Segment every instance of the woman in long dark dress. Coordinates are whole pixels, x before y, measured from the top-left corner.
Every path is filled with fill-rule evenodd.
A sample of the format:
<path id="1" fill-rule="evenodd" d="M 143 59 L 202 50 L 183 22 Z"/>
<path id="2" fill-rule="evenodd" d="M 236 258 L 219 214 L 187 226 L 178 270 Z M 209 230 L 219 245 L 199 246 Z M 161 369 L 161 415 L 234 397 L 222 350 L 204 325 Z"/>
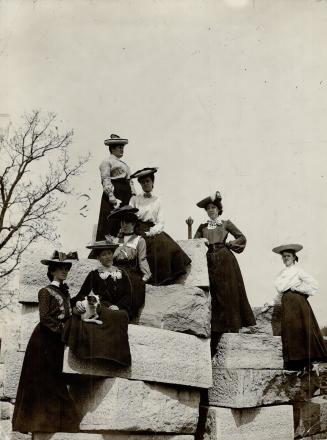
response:
<path id="1" fill-rule="evenodd" d="M 127 366 L 131 364 L 131 358 L 128 337 L 128 324 L 133 315 L 132 305 L 131 282 L 124 270 L 118 268 L 113 265 L 113 254 L 118 245 L 104 241 L 95 243 L 87 247 L 93 250 L 88 258 L 98 258 L 100 264 L 98 269 L 91 271 L 87 276 L 79 292 L 72 300 L 74 314 L 72 318 L 70 327 L 65 334 L 65 342 L 77 356 L 84 359 L 101 359 L 108 360 L 120 365 Z M 86 311 L 83 302 L 91 292 L 98 296 L 101 304 L 98 310 L 100 325 L 82 320 L 80 315 Z"/>
<path id="2" fill-rule="evenodd" d="M 317 322 L 310 305 L 308 301 L 308 297 L 314 295 L 318 288 L 318 284 L 315 279 L 296 264 L 298 260 L 296 253 L 304 247 L 298 244 L 289 244 L 276 247 L 272 251 L 281 255 L 285 267 L 279 274 L 275 281 L 275 286 L 278 292 L 281 296 L 281 322 L 284 364 L 286 369 L 296 369 L 311 368 L 312 363 L 316 361 L 323 361 L 327 360 L 327 353 L 324 341 Z"/>
<path id="3" fill-rule="evenodd" d="M 18 389 L 13 417 L 13 431 L 28 432 L 79 432 L 79 423 L 75 406 L 69 394 L 64 376 L 62 372 L 64 345 L 62 341 L 62 331 L 66 322 L 71 316 L 70 298 L 67 285 L 63 283 L 71 267 L 73 259 L 77 259 L 77 254 L 66 255 L 56 252 L 50 260 L 42 260 L 43 264 L 48 265 L 48 276 L 51 283 L 38 292 L 39 303 L 40 321 L 34 330 L 27 346 Z"/>
<path id="4" fill-rule="evenodd" d="M 179 276 L 186 273 L 187 267 L 192 261 L 182 249 L 169 235 L 164 232 L 164 226 L 163 211 L 160 199 L 152 194 L 155 179 L 153 175 L 157 172 L 157 168 L 145 168 L 132 174 L 130 179 L 137 178 L 142 188 L 143 193 L 132 197 L 129 203 L 131 206 L 138 209 L 137 215 L 138 221 L 136 233 L 145 238 L 147 250 L 147 257 L 152 275 L 150 283 L 156 285 L 165 285 L 173 283 Z"/>
<path id="5" fill-rule="evenodd" d="M 144 238 L 136 234 L 134 230 L 138 219 L 136 214 L 139 210 L 128 205 L 117 209 L 109 216 L 119 219 L 121 222 L 121 226 L 119 234 L 119 239 L 117 239 L 118 247 L 114 253 L 114 262 L 116 266 L 125 269 L 131 281 L 132 287 L 132 308 L 134 316 L 137 314 L 141 306 L 143 306 L 145 298 L 145 284 L 151 277 L 151 273 L 147 259 L 146 243 Z"/>
<path id="6" fill-rule="evenodd" d="M 212 306 L 212 332 L 219 334 L 227 332 L 237 332 L 242 327 L 248 327 L 256 324 L 255 318 L 248 300 L 242 276 L 238 263 L 233 252 L 240 253 L 243 251 L 246 245 L 246 238 L 238 228 L 229 220 L 222 220 L 220 217 L 223 211 L 220 193 L 217 191 L 212 197 L 208 197 L 200 201 L 197 206 L 205 209 L 209 217 L 207 222 L 200 225 L 195 235 L 195 238 L 206 238 L 208 241 L 208 247 L 207 258 Z M 235 240 L 227 241 L 228 233 L 233 236 Z"/>
<path id="7" fill-rule="evenodd" d="M 103 187 L 103 192 L 100 209 L 96 239 L 97 241 L 104 240 L 106 234 L 117 236 L 120 226 L 120 222 L 115 219 L 111 219 L 108 223 L 108 216 L 116 207 L 127 205 L 132 195 L 135 194 L 133 183 L 130 179 L 130 169 L 128 165 L 121 160 L 124 153 L 124 147 L 129 141 L 113 134 L 104 143 L 109 147 L 110 153 L 109 158 L 105 159 L 100 165 L 101 182 Z"/>

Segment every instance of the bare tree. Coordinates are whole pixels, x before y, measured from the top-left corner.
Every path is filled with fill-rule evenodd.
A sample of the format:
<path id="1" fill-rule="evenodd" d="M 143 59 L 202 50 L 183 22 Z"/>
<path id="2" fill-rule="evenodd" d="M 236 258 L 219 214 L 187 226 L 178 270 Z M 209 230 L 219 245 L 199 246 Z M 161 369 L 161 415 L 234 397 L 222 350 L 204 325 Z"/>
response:
<path id="1" fill-rule="evenodd" d="M 89 160 L 89 156 L 80 158 L 75 163 L 71 163 L 68 154 L 68 148 L 72 141 L 73 130 L 60 135 L 56 122 L 56 115 L 51 113 L 44 116 L 37 110 L 23 116 L 23 125 L 13 132 L 9 125 L 0 138 L 0 155 L 1 159 L 0 172 L 0 280 L 4 281 L 18 267 L 22 255 L 29 246 L 41 237 L 53 241 L 56 237 L 56 227 L 55 222 L 58 214 L 65 204 L 63 195 L 71 194 L 72 190 L 70 186 L 71 178 L 79 174 L 84 164 Z"/>

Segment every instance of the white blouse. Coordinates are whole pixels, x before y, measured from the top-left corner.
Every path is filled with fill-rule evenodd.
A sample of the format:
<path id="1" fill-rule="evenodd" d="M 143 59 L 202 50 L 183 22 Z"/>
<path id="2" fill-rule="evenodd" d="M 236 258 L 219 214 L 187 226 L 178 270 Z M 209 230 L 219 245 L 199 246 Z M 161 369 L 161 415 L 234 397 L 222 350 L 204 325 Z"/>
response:
<path id="1" fill-rule="evenodd" d="M 301 268 L 295 264 L 284 268 L 277 277 L 275 281 L 275 286 L 278 292 L 278 293 L 282 293 L 290 289 L 291 290 L 303 293 L 312 296 L 317 292 L 318 288 L 318 283 L 312 276 L 308 274 Z"/>
<path id="2" fill-rule="evenodd" d="M 130 200 L 129 205 L 139 209 L 137 215 L 140 220 L 144 222 L 150 222 L 155 223 L 146 234 L 148 236 L 153 236 L 158 234 L 162 232 L 164 228 L 164 218 L 160 200 L 159 198 L 153 195 L 150 197 L 144 197 L 144 194 L 138 194 L 140 195 L 133 196 Z"/>
<path id="3" fill-rule="evenodd" d="M 129 179 L 131 174 L 129 166 L 124 162 L 111 153 L 109 158 L 105 159 L 99 166 L 101 178 L 101 182 L 103 187 L 103 191 L 108 195 L 109 200 L 112 204 L 116 204 L 116 198 L 113 193 L 114 187 L 112 183 L 112 180 L 124 178 Z M 132 194 L 135 194 L 134 186 L 132 180 L 130 180 Z"/>

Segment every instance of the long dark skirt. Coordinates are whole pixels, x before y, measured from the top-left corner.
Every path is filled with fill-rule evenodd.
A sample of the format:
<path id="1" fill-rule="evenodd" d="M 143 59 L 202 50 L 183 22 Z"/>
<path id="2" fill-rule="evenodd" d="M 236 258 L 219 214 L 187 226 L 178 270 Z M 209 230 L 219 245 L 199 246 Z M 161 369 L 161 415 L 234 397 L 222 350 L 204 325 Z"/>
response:
<path id="1" fill-rule="evenodd" d="M 83 359 L 100 359 L 109 360 L 124 366 L 131 365 L 131 357 L 128 336 L 128 326 L 129 320 L 127 312 L 123 310 L 112 311 L 103 305 L 99 313 L 99 319 L 104 323 L 100 325 L 95 323 L 85 322 L 78 315 L 73 315 L 70 325 L 65 328 L 64 339 L 67 344 L 75 355 Z"/>
<path id="2" fill-rule="evenodd" d="M 138 234 L 143 236 L 146 242 L 147 252 L 147 258 L 152 275 L 150 282 L 150 284 L 157 285 L 165 285 L 173 283 L 175 279 L 186 272 L 187 265 L 191 264 L 191 260 L 178 244 L 167 234 L 163 232 L 152 237 L 145 236 L 145 232 L 149 230 L 153 223 L 139 221 L 136 230 Z"/>
<path id="3" fill-rule="evenodd" d="M 75 406 L 69 394 L 62 369 L 64 345 L 61 339 L 61 335 L 53 332 L 41 324 L 38 324 L 34 330 L 27 346 L 17 393 L 13 419 L 13 431 L 28 432 L 42 431 L 45 432 L 79 432 L 79 423 Z"/>
<path id="4" fill-rule="evenodd" d="M 304 365 L 313 361 L 327 360 L 327 354 L 323 338 L 317 322 L 306 296 L 298 292 L 287 291 L 282 295 L 281 310 L 281 322 L 283 350 L 283 356 L 286 367 L 293 368 L 297 365 L 301 368 L 301 363 Z"/>
<path id="5" fill-rule="evenodd" d="M 120 261 L 115 262 L 115 266 L 124 270 L 127 274 L 129 278 L 131 283 L 132 299 L 132 304 L 131 308 L 132 316 L 133 317 L 137 316 L 140 308 L 144 305 L 145 297 L 145 283 L 142 279 L 143 276 L 140 270 L 128 262 Z"/>
<path id="6" fill-rule="evenodd" d="M 97 241 L 104 240 L 106 235 L 111 234 L 109 235 L 117 236 L 120 228 L 120 219 L 112 219 L 108 220 L 108 215 L 113 211 L 114 207 L 109 201 L 108 196 L 103 192 L 101 201 L 96 238 Z M 112 183 L 114 187 L 114 196 L 122 202 L 120 206 L 128 205 L 132 194 L 131 193 L 130 181 L 127 179 L 113 179 Z"/>
<path id="7" fill-rule="evenodd" d="M 207 259 L 209 275 L 212 304 L 212 331 L 217 333 L 232 332 L 236 332 L 242 327 L 248 327 L 256 324 L 255 318 L 247 298 L 246 292 L 241 272 L 237 261 L 233 253 L 227 247 L 223 246 L 213 251 L 207 252 Z"/>

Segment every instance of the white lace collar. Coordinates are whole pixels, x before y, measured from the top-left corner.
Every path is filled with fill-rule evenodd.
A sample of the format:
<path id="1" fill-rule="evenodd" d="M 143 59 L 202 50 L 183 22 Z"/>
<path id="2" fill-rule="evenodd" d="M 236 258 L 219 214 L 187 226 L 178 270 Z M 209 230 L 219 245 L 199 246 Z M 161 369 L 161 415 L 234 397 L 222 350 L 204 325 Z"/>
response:
<path id="1" fill-rule="evenodd" d="M 109 268 L 106 267 L 102 265 L 100 265 L 97 270 L 98 270 L 99 276 L 104 280 L 108 278 L 109 276 L 115 281 L 122 278 L 122 274 L 121 270 L 120 270 L 114 266 L 112 266 Z"/>
<path id="2" fill-rule="evenodd" d="M 208 226 L 208 229 L 214 229 L 218 226 L 221 226 L 222 224 L 222 220 L 220 216 L 219 216 L 215 219 L 213 219 L 209 218 L 207 222 Z"/>

